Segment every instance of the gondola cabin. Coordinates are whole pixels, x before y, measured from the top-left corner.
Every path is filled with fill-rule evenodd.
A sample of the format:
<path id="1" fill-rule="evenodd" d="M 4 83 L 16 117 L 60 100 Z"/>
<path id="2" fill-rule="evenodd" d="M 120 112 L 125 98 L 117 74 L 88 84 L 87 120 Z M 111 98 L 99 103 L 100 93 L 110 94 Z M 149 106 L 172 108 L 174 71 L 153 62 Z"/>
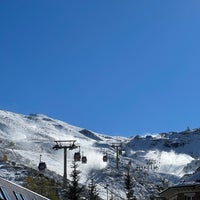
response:
<path id="1" fill-rule="evenodd" d="M 45 170 L 47 167 L 45 162 L 40 162 L 38 166 L 39 171 L 45 171 Z"/>
<path id="2" fill-rule="evenodd" d="M 103 158 L 103 162 L 107 162 L 108 160 L 108 159 L 107 155 L 104 155 Z"/>
<path id="3" fill-rule="evenodd" d="M 119 149 L 119 155 L 122 155 L 122 149 Z"/>
<path id="4" fill-rule="evenodd" d="M 86 156 L 82 156 L 82 163 L 85 164 L 87 163 L 87 157 Z"/>
<path id="5" fill-rule="evenodd" d="M 40 155 L 40 161 L 38 167 L 39 171 L 44 171 L 46 168 L 47 167 L 45 162 L 41 162 L 43 161 L 41 159 L 42 155 Z"/>
<path id="6" fill-rule="evenodd" d="M 81 153 L 79 152 L 75 152 L 74 155 L 74 161 L 77 162 L 81 160 Z"/>

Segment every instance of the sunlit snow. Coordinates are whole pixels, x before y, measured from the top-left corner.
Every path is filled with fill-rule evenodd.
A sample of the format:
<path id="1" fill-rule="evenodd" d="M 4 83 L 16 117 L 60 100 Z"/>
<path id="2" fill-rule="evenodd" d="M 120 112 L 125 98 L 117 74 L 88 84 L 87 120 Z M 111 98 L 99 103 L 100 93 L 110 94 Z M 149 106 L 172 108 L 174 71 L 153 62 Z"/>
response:
<path id="1" fill-rule="evenodd" d="M 10 159 L 18 163 L 23 163 L 31 167 L 37 169 L 41 154 L 41 160 L 47 163 L 47 168 L 63 176 L 64 158 L 64 154 L 63 149 L 53 150 L 55 144 L 55 140 L 76 140 L 77 146 L 80 146 L 80 153 L 87 157 L 87 164 L 83 164 L 79 161 L 79 169 L 81 172 L 81 183 L 88 185 L 92 177 L 98 185 L 99 192 L 105 200 L 106 194 L 105 186 L 110 184 L 109 191 L 116 195 L 116 199 L 120 199 L 125 197 L 124 186 L 124 175 L 126 172 L 128 164 L 134 177 L 135 185 L 134 190 L 139 198 L 143 198 L 148 199 L 149 192 L 153 186 L 154 182 L 162 184 L 163 173 L 167 177 L 171 177 L 168 175 L 173 175 L 179 178 L 185 174 L 184 168 L 194 162 L 194 157 L 198 157 L 200 150 L 198 149 L 197 142 L 199 139 L 199 134 L 196 134 L 197 130 L 189 132 L 155 135 L 139 136 L 135 138 L 117 137 L 113 137 L 100 134 L 91 131 L 81 132 L 85 128 L 76 127 L 61 121 L 50 118 L 44 115 L 38 115 L 32 114 L 27 116 L 0 110 L 0 135 L 1 147 L 0 149 L 1 155 L 7 154 Z M 79 148 L 67 151 L 67 175 L 70 180 L 71 168 L 75 152 L 79 151 Z M 116 150 L 112 146 L 113 142 L 119 144 L 123 151 L 122 155 L 119 155 L 119 170 L 116 169 Z M 103 155 L 108 154 L 109 162 L 103 162 Z M 148 160 L 153 160 L 154 166 L 147 166 Z M 0 176 L 4 176 L 5 173 L 1 172 Z M 191 173 L 194 172 L 193 168 L 191 166 Z M 168 181 L 174 181 L 169 179 Z M 190 138 L 195 138 L 194 140 Z"/>

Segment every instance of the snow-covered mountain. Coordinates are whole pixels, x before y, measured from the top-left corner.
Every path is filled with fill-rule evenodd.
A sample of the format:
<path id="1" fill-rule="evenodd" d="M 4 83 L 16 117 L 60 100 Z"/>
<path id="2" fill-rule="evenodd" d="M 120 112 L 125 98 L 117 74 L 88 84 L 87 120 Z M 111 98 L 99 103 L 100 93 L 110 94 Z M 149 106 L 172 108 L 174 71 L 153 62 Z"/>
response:
<path id="1" fill-rule="evenodd" d="M 196 129 L 179 132 L 162 133 L 157 135 L 137 136 L 131 138 L 121 137 L 112 137 L 107 135 L 99 134 L 84 128 L 76 127 L 61 121 L 39 114 L 23 115 L 6 111 L 0 111 L 0 157 L 7 156 L 10 161 L 14 162 L 18 165 L 23 165 L 37 170 L 40 159 L 40 155 L 42 155 L 41 159 L 46 163 L 49 173 L 56 178 L 56 174 L 63 176 L 63 149 L 54 150 L 55 141 L 60 140 L 76 140 L 76 144 L 81 147 L 73 150 L 67 151 L 67 174 L 71 174 L 71 167 L 75 152 L 80 151 L 82 155 L 87 157 L 87 163 L 83 165 L 80 161 L 79 168 L 81 171 L 81 183 L 88 185 L 92 178 L 97 185 L 100 195 L 103 199 L 107 198 L 107 194 L 115 199 L 125 199 L 126 195 L 124 187 L 124 174 L 126 174 L 128 165 L 130 168 L 130 172 L 134 181 L 134 193 L 138 199 L 149 199 L 151 195 L 156 195 L 159 191 L 168 186 L 181 182 L 200 181 L 199 171 L 200 163 L 199 157 L 200 151 L 197 144 L 200 140 L 200 129 Z M 13 177 L 17 176 L 16 172 L 11 172 L 8 168 L 1 165 L 0 176 L 15 180 Z M 116 148 L 123 154 L 119 154 L 119 164 L 116 163 Z M 108 162 L 103 162 L 103 155 L 108 155 Z"/>

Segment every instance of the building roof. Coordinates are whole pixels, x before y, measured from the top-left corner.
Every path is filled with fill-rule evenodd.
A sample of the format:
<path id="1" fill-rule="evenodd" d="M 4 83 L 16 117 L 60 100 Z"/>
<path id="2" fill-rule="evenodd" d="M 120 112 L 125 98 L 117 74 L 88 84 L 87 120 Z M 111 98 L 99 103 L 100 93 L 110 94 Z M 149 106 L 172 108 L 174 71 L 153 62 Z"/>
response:
<path id="1" fill-rule="evenodd" d="M 193 183 L 189 184 L 182 184 L 173 186 L 166 189 L 160 193 L 160 197 L 168 197 L 173 196 L 179 193 L 184 192 L 200 192 L 200 185 L 199 183 L 195 184 L 196 183 L 192 184 Z"/>

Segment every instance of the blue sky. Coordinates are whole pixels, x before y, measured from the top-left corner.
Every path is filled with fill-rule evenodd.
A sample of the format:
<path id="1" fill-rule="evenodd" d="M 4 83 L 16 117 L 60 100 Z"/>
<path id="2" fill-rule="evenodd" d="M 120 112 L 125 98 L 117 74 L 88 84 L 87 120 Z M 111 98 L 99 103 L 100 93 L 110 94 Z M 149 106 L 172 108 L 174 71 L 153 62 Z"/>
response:
<path id="1" fill-rule="evenodd" d="M 131 136 L 138 134 L 167 132 L 184 130 L 188 127 L 193 128 L 200 127 L 200 19 L 200 2 L 196 0 L 189 1 L 183 0 L 172 1 L 148 0 L 141 1 L 137 0 L 121 1 L 117 0 L 85 1 L 81 0 L 71 1 L 36 0 L 32 1 L 18 0 L 20 1 L 0 1 L 0 65 L 1 69 L 0 88 L 0 109 L 24 114 L 41 113 L 77 126 L 86 128 L 103 134 Z"/>

